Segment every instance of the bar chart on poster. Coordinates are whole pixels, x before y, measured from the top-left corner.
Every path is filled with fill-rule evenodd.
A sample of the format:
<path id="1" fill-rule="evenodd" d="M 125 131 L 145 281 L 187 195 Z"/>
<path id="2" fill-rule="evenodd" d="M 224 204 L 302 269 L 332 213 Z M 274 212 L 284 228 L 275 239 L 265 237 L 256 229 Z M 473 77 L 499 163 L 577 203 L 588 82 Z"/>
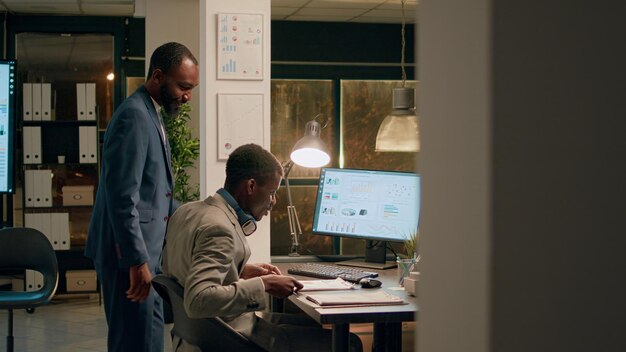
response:
<path id="1" fill-rule="evenodd" d="M 11 60 L 0 60 L 0 193 L 13 193 L 14 155 L 14 143 L 15 107 L 16 86 L 15 67 L 15 61 Z"/>
<path id="2" fill-rule="evenodd" d="M 263 19 L 263 14 L 252 14 L 218 13 L 217 48 L 217 79 L 236 80 L 262 80 L 263 76 L 263 44 L 264 40 Z"/>

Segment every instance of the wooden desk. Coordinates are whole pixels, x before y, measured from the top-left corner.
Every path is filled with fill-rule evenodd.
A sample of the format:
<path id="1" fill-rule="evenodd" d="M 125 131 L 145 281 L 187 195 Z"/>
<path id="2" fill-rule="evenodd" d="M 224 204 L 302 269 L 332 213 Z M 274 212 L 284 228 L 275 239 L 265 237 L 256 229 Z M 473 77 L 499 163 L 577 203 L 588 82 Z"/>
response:
<path id="1" fill-rule="evenodd" d="M 394 290 L 397 286 L 397 268 L 379 271 L 379 280 L 383 283 L 382 288 L 372 289 L 357 288 L 361 290 L 375 290 L 382 289 L 403 299 L 408 305 L 359 307 L 345 308 L 318 308 L 311 305 L 303 294 L 290 296 L 288 300 L 320 324 L 332 324 L 332 345 L 333 351 L 349 351 L 349 323 L 374 323 L 374 330 L 372 351 L 401 351 L 402 321 L 415 321 L 418 309 L 416 297 L 410 296 L 403 290 Z M 288 275 L 288 270 L 292 263 L 275 263 L 284 275 Z M 311 280 L 315 278 L 300 276 L 293 276 L 298 279 L 305 280 Z M 335 294 L 341 294 L 340 290 Z M 365 270 L 372 271 L 370 268 Z"/>

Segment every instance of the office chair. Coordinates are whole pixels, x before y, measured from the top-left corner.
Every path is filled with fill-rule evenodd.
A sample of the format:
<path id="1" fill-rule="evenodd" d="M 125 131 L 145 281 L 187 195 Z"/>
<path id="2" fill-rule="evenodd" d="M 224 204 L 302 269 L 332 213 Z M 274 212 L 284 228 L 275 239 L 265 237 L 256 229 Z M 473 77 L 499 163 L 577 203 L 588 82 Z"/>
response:
<path id="1" fill-rule="evenodd" d="M 0 309 L 8 310 L 8 319 L 7 352 L 13 352 L 13 309 L 31 309 L 48 303 L 56 291 L 58 283 L 58 265 L 54 250 L 48 239 L 40 232 L 31 228 L 5 228 L 0 230 L 0 270 L 11 269 L 23 270 L 28 269 L 40 272 L 44 280 L 42 288 L 36 291 L 19 292 L 9 291 L 0 291 Z"/>
<path id="2" fill-rule="evenodd" d="M 172 278 L 164 275 L 157 275 L 152 279 L 152 284 L 156 291 L 164 300 L 169 302 L 172 308 L 174 327 L 173 325 L 172 333 L 185 341 L 198 347 L 203 351 L 223 351 L 256 352 L 265 351 L 260 347 L 252 342 L 231 327 L 218 317 L 198 319 L 189 318 L 185 311 L 183 301 L 184 293 L 184 288 Z"/>

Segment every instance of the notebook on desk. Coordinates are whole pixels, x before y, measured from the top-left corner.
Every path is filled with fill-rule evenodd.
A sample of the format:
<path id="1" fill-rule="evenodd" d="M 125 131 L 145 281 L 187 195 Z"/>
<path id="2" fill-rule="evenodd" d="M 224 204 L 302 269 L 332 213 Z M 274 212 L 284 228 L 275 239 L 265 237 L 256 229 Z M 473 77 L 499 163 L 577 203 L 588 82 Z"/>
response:
<path id="1" fill-rule="evenodd" d="M 339 294 L 333 293 L 316 293 L 308 294 L 306 298 L 310 301 L 315 303 L 322 307 L 366 306 L 385 305 L 396 305 L 407 304 L 402 299 L 386 292 L 382 290 L 378 290 L 373 292 L 365 292 L 358 290 L 360 291 L 348 292 Z"/>
<path id="2" fill-rule="evenodd" d="M 346 281 L 341 278 L 335 278 L 337 279 L 323 280 L 300 280 L 304 287 L 298 291 L 301 292 L 318 291 L 324 291 L 347 290 L 354 289 L 354 284 Z"/>

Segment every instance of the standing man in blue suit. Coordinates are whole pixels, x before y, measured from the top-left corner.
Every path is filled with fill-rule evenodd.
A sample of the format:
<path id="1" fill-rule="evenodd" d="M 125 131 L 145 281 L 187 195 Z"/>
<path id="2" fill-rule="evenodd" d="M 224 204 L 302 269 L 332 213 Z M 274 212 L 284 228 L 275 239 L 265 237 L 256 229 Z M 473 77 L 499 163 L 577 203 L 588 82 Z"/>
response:
<path id="1" fill-rule="evenodd" d="M 175 207 L 173 197 L 173 177 L 170 161 L 170 150 L 159 110 L 164 109 L 170 117 L 176 115 L 180 105 L 190 100 L 192 89 L 198 85 L 199 76 L 198 63 L 192 53 L 184 45 L 172 42 L 160 46 L 152 54 L 146 83 L 121 104 L 115 112 L 104 136 L 101 175 L 90 225 L 85 255 L 93 260 L 102 287 L 108 328 L 108 351 L 163 351 L 163 312 L 161 299 L 151 287 L 152 276 L 160 272 L 161 254 L 167 222 Z"/>

